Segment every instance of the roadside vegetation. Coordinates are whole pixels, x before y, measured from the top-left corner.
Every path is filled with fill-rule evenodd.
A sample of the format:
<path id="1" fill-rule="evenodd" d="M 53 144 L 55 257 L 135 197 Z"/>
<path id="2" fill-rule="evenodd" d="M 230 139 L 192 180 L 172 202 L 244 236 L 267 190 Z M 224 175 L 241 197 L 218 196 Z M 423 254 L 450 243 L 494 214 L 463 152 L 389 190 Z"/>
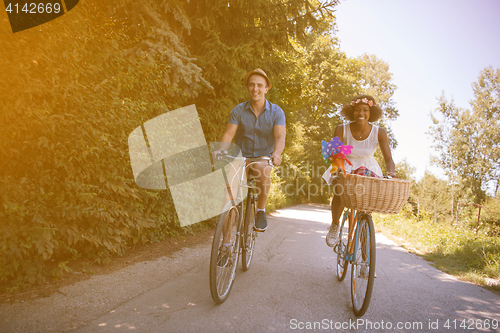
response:
<path id="1" fill-rule="evenodd" d="M 406 204 L 404 210 L 397 215 L 382 215 L 374 214 L 374 222 L 377 228 L 393 238 L 396 242 L 411 251 L 420 255 L 425 259 L 434 263 L 435 267 L 463 279 L 496 291 L 500 292 L 500 237 L 500 227 L 487 224 L 481 226 L 476 235 L 476 223 L 465 222 L 453 225 L 442 222 L 435 223 L 431 215 L 419 220 L 409 210 Z"/>
<path id="2" fill-rule="evenodd" d="M 394 216 L 382 215 L 375 218 L 377 227 L 388 231 L 400 242 L 434 263 L 438 268 L 472 282 L 500 291 L 500 122 L 494 121 L 500 114 L 500 69 L 489 66 L 480 72 L 476 82 L 472 83 L 473 98 L 468 108 L 456 105 L 453 100 L 447 100 L 444 92 L 438 99 L 436 108 L 431 114 L 432 124 L 428 133 L 432 140 L 436 155 L 430 161 L 441 169 L 445 175 L 438 176 L 426 171 L 420 179 L 414 179 L 414 168 L 405 161 L 401 161 L 397 167 L 398 177 L 413 180 L 408 203 L 400 214 Z"/>

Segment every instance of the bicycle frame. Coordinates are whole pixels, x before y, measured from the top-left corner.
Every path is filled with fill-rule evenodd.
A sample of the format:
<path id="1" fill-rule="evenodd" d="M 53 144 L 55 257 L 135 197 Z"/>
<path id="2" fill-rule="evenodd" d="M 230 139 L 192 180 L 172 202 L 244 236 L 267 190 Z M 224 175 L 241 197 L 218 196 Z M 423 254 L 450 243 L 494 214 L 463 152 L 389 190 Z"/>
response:
<path id="1" fill-rule="evenodd" d="M 226 154 L 222 155 L 225 160 L 229 162 L 235 174 L 229 183 L 225 169 L 222 167 L 222 171 L 230 201 L 223 208 L 228 210 L 232 207 L 235 207 L 244 201 L 243 192 L 243 188 L 249 188 L 253 186 L 253 182 L 247 182 L 245 185 L 245 177 L 250 166 L 263 160 L 267 160 L 270 166 L 276 169 L 272 164 L 271 158 L 266 156 L 260 157 L 254 157 L 248 158 L 231 156 Z M 237 208 L 240 214 L 238 219 L 236 231 L 237 231 L 237 236 L 243 243 L 243 232 L 242 232 L 244 216 L 243 211 L 243 203 L 241 206 L 241 210 Z M 239 176 L 238 185 L 236 192 L 236 198 L 234 197 L 231 189 L 231 185 L 237 176 Z M 230 159 L 239 160 L 243 163 L 236 169 Z M 228 229 L 229 231 L 231 228 L 231 224 Z"/>
<path id="2" fill-rule="evenodd" d="M 351 263 L 356 261 L 357 255 L 357 247 L 359 227 L 359 222 L 365 213 L 367 216 L 369 213 L 357 211 L 353 209 L 347 208 L 346 207 L 346 211 L 343 215 L 343 219 L 341 224 L 342 226 L 347 218 L 349 218 L 348 229 L 348 240 L 349 248 L 347 253 L 346 251 L 346 260 Z M 340 233 L 344 232 L 342 229 Z M 370 260 L 370 258 L 367 259 Z"/>
<path id="3" fill-rule="evenodd" d="M 232 206 L 236 206 L 235 199 L 236 199 L 238 203 L 243 202 L 244 198 L 243 195 L 243 188 L 249 188 L 250 186 L 247 182 L 245 185 L 245 176 L 250 166 L 254 164 L 259 163 L 259 161 L 265 160 L 269 161 L 269 165 L 274 168 L 269 157 L 266 156 L 253 158 L 239 157 L 225 155 L 226 159 L 229 163 L 233 169 L 234 175 L 229 183 L 226 172 L 224 168 L 222 168 L 223 177 L 226 183 L 226 187 L 229 197 Z M 238 187 L 236 193 L 236 198 L 234 198 L 233 194 L 231 190 L 231 185 L 233 182 L 235 177 L 240 174 L 238 181 Z M 242 162 L 238 169 L 235 168 L 229 159 L 229 158 L 236 159 L 240 160 Z"/>

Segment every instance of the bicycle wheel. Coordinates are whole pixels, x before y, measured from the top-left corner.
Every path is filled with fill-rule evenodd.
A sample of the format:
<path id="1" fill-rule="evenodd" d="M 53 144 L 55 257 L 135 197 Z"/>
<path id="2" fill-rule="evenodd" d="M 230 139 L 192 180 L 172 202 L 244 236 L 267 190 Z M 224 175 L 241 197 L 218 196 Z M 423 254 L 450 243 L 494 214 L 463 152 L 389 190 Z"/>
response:
<path id="1" fill-rule="evenodd" d="M 238 207 L 234 206 L 222 214 L 219 219 L 214 235 L 211 254 L 210 267 L 210 287 L 213 300 L 219 304 L 224 302 L 227 298 L 230 292 L 234 279 L 238 261 L 240 244 L 238 234 L 239 212 Z"/>
<path id="2" fill-rule="evenodd" d="M 369 215 L 363 215 L 357 224 L 355 243 L 355 259 L 352 264 L 351 285 L 351 292 L 354 315 L 359 316 L 364 315 L 369 305 L 373 289 L 375 271 L 376 255 L 376 249 L 375 234 L 373 222 Z"/>
<path id="3" fill-rule="evenodd" d="M 246 208 L 243 237 L 242 262 L 243 270 L 246 271 L 249 269 L 250 265 L 253 255 L 255 245 L 256 233 L 254 229 L 256 217 L 256 203 L 257 199 L 252 188 L 249 188 L 247 197 Z"/>
<path id="4" fill-rule="evenodd" d="M 346 210 L 343 216 L 343 220 L 339 230 L 339 237 L 340 243 L 333 249 L 337 254 L 337 277 L 339 281 L 343 281 L 346 275 L 348 267 L 348 263 L 346 258 L 348 251 L 347 247 L 348 243 L 348 229 L 347 227 L 349 223 L 349 214 L 350 210 Z"/>

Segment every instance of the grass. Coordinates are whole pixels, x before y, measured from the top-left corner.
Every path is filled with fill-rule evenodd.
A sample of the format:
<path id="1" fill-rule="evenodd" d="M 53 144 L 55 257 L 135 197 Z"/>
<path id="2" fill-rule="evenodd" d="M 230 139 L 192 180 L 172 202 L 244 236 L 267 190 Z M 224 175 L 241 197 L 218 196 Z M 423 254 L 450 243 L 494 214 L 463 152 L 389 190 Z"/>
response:
<path id="1" fill-rule="evenodd" d="M 489 236 L 486 229 L 480 229 L 476 236 L 475 229 L 467 226 L 454 226 L 444 223 L 435 223 L 429 220 L 418 221 L 407 212 L 403 211 L 397 215 L 380 215 L 374 214 L 374 222 L 377 228 L 395 237 L 397 242 L 420 255 L 425 259 L 434 263 L 434 266 L 448 273 L 495 291 L 500 292 L 500 237 Z"/>

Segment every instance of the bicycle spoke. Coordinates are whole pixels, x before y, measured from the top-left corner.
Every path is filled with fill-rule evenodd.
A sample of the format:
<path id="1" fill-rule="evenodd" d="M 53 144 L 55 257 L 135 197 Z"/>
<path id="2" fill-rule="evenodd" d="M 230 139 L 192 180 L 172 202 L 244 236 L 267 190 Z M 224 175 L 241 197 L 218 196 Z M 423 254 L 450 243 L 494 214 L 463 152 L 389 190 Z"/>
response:
<path id="1" fill-rule="evenodd" d="M 210 266 L 210 284 L 212 296 L 216 303 L 221 303 L 225 301 L 231 289 L 235 274 L 239 251 L 239 239 L 237 231 L 239 221 L 238 218 L 239 215 L 237 206 L 233 206 L 229 211 L 221 215 L 214 236 Z"/>
<path id="2" fill-rule="evenodd" d="M 333 248 L 337 255 L 337 277 L 339 281 L 343 281 L 347 273 L 348 263 L 346 259 L 348 248 L 348 227 L 347 229 L 348 221 L 348 213 L 347 210 L 344 214 L 342 223 L 339 230 L 340 235 L 339 240 L 340 238 L 339 244 Z"/>
<path id="3" fill-rule="evenodd" d="M 244 241 L 242 255 L 242 262 L 243 270 L 245 271 L 249 269 L 252 258 L 255 245 L 256 233 L 254 229 L 256 216 L 255 211 L 256 197 L 251 187 L 248 192 L 246 206 L 244 227 L 243 234 L 244 234 L 243 239 Z M 253 186 L 253 182 L 252 184 L 249 186 Z"/>

